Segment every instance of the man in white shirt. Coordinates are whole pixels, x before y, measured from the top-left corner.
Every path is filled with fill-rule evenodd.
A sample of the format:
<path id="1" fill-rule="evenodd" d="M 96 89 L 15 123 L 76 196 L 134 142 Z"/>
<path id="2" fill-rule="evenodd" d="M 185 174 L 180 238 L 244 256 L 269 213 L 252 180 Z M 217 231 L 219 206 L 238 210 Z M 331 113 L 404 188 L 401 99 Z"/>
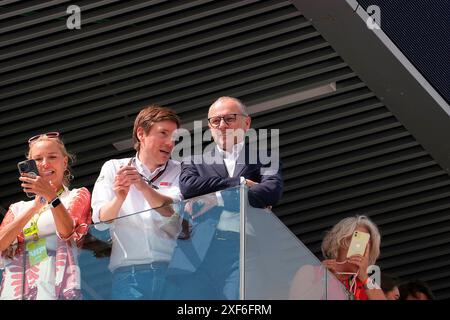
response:
<path id="1" fill-rule="evenodd" d="M 165 275 L 168 264 L 171 258 L 178 234 L 181 230 L 181 222 L 179 217 L 166 208 L 170 203 L 181 200 L 179 185 L 180 163 L 169 159 L 175 143 L 172 137 L 175 130 L 179 128 L 179 119 L 175 112 L 167 108 L 154 105 L 142 109 L 136 118 L 133 131 L 134 148 L 138 152 L 131 158 L 109 160 L 103 166 L 94 187 L 92 198 L 93 222 L 107 222 L 96 227 L 100 229 L 109 229 L 112 240 L 112 249 L 109 267 L 113 274 L 111 299 L 160 299 L 165 285 Z M 165 206 L 166 209 L 150 210 Z"/>

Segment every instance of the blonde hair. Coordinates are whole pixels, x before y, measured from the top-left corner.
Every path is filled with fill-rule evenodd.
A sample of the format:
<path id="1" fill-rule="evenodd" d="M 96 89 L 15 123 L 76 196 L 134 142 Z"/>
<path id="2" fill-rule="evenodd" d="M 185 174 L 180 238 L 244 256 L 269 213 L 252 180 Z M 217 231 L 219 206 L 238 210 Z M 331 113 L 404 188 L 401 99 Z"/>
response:
<path id="1" fill-rule="evenodd" d="M 37 142 L 46 141 L 50 141 L 56 143 L 60 150 L 63 156 L 68 158 L 68 162 L 67 167 L 64 173 L 63 180 L 63 185 L 67 187 L 69 186 L 71 180 L 73 180 L 73 176 L 71 172 L 71 166 L 75 160 L 75 156 L 67 151 L 67 150 L 64 144 L 60 138 L 61 137 L 50 137 L 45 134 L 42 134 L 41 136 L 29 143 L 29 145 L 28 154 L 26 155 L 27 159 L 32 159 L 31 151 L 33 144 L 34 146 Z"/>
<path id="2" fill-rule="evenodd" d="M 338 254 L 339 247 L 349 247 L 351 236 L 358 226 L 364 226 L 369 230 L 370 236 L 370 243 L 371 243 L 369 255 L 369 264 L 374 265 L 380 254 L 380 248 L 381 236 L 377 226 L 366 216 L 362 215 L 356 215 L 358 216 L 346 218 L 340 221 L 329 231 L 327 233 L 322 242 L 322 246 L 321 247 L 323 256 L 327 259 L 336 259 Z"/>

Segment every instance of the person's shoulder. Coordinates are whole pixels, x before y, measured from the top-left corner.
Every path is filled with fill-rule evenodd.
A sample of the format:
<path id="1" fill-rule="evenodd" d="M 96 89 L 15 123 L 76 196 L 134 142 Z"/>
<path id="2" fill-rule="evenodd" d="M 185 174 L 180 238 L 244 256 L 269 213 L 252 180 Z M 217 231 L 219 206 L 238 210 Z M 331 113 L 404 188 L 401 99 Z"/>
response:
<path id="1" fill-rule="evenodd" d="M 176 172 L 178 175 L 181 171 L 181 162 L 174 160 L 170 159 L 167 164 L 167 171 L 172 172 Z"/>
<path id="2" fill-rule="evenodd" d="M 174 167 L 181 167 L 181 162 L 176 160 L 171 159 L 168 161 L 168 165 Z"/>
<path id="3" fill-rule="evenodd" d="M 71 194 L 72 193 L 81 193 L 90 194 L 90 191 L 85 187 L 78 187 L 80 188 L 76 188 L 70 189 Z"/>
<path id="4" fill-rule="evenodd" d="M 187 164 L 199 166 L 207 165 L 207 166 L 212 164 L 223 163 L 223 158 L 221 154 L 219 152 L 216 145 L 213 149 L 209 146 L 207 146 L 203 151 L 203 152 L 199 154 L 195 154 L 188 156 L 183 159 L 183 164 Z"/>
<path id="5" fill-rule="evenodd" d="M 91 194 L 89 190 L 85 187 L 82 187 L 78 188 L 74 188 L 70 190 L 70 195 L 72 196 L 76 196 L 86 198 L 90 198 L 91 196 Z"/>
<path id="6" fill-rule="evenodd" d="M 102 167 L 105 168 L 121 168 L 119 167 L 128 164 L 131 158 L 121 158 L 119 159 L 110 159 L 105 162 Z"/>
<path id="7" fill-rule="evenodd" d="M 297 270 L 296 275 L 305 275 L 309 277 L 310 276 L 315 274 L 316 273 L 320 273 L 321 269 L 320 265 L 316 265 L 306 264 L 302 266 Z"/>
<path id="8" fill-rule="evenodd" d="M 116 165 L 118 164 L 121 165 L 129 163 L 129 161 L 133 158 L 129 157 L 128 158 L 112 159 L 107 160 L 105 163 L 105 164 Z"/>
<path id="9" fill-rule="evenodd" d="M 317 265 L 305 264 L 298 269 L 294 276 L 294 281 L 299 281 L 304 283 L 309 282 L 315 282 L 319 281 L 325 276 L 326 270 L 325 268 L 320 265 Z"/>
<path id="10" fill-rule="evenodd" d="M 181 165 L 194 165 L 201 164 L 203 163 L 203 159 L 204 155 L 200 154 L 201 155 L 191 155 L 187 156 L 182 159 Z"/>
<path id="11" fill-rule="evenodd" d="M 33 200 L 29 200 L 25 201 L 23 200 L 13 203 L 10 205 L 9 210 L 14 214 L 18 212 L 20 212 L 27 209 L 32 206 L 34 199 Z"/>

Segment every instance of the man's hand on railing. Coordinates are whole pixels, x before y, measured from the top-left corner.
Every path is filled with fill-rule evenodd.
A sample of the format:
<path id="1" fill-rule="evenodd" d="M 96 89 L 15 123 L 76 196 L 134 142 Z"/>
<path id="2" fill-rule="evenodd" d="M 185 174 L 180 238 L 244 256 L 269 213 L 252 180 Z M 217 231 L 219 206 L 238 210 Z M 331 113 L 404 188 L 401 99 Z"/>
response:
<path id="1" fill-rule="evenodd" d="M 193 219 L 204 214 L 206 212 L 212 208 L 218 205 L 218 203 L 217 198 L 215 194 L 208 194 L 210 195 L 205 195 L 203 196 L 199 199 L 192 199 L 187 201 L 185 205 L 185 211 L 189 213 Z"/>
<path id="2" fill-rule="evenodd" d="M 253 187 L 253 186 L 258 184 L 258 183 L 253 181 L 249 179 L 245 179 L 246 181 L 246 183 L 245 183 L 248 187 L 249 188 Z"/>

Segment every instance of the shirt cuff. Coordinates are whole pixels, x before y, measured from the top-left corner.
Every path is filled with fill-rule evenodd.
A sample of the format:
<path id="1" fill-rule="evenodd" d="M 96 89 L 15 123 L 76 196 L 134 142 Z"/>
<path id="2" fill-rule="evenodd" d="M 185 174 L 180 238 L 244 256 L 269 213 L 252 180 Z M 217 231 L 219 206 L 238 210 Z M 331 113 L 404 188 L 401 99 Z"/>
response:
<path id="1" fill-rule="evenodd" d="M 216 192 L 217 202 L 217 206 L 222 206 L 223 208 L 224 204 L 224 200 L 223 199 L 220 191 L 218 191 Z"/>
<path id="2" fill-rule="evenodd" d="M 61 236 L 57 230 L 56 233 L 57 235 L 61 240 L 65 241 L 72 240 L 78 241 L 89 231 L 89 227 L 86 223 L 82 223 L 76 226 L 74 221 L 74 226 L 72 231 L 71 234 L 66 237 Z"/>

